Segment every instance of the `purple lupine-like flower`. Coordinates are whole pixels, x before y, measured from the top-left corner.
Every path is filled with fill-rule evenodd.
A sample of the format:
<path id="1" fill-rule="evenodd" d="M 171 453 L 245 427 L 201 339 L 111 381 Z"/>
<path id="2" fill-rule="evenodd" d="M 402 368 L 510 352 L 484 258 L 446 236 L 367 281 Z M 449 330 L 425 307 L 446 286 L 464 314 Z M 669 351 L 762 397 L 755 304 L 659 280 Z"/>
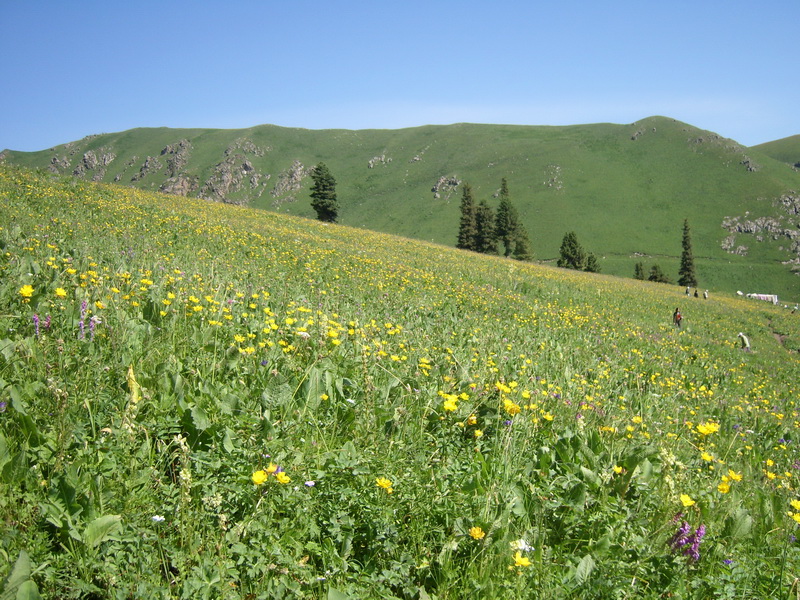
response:
<path id="1" fill-rule="evenodd" d="M 100 318 L 96 316 L 92 316 L 89 323 L 90 337 L 91 340 L 94 340 L 95 335 L 95 331 L 96 325 L 102 322 Z"/>
<path id="2" fill-rule="evenodd" d="M 48 314 L 45 319 L 44 323 L 43 324 L 45 329 L 49 329 L 51 324 L 51 316 Z"/>
<path id="3" fill-rule="evenodd" d="M 699 550 L 699 546 L 705 534 L 706 529 L 704 525 L 701 524 L 687 539 L 688 547 L 684 548 L 683 553 L 686 556 L 693 562 L 697 562 L 700 557 Z"/>
<path id="4" fill-rule="evenodd" d="M 37 338 L 40 336 L 40 319 L 38 315 L 39 314 L 33 314 L 32 319 L 34 324 L 35 330 L 35 334 Z"/>
<path id="5" fill-rule="evenodd" d="M 686 521 L 684 521 L 677 531 L 668 542 L 668 544 L 673 551 L 680 549 L 688 543 L 688 538 L 691 528 L 690 524 Z"/>
<path id="6" fill-rule="evenodd" d="M 7 403 L 4 401 L 0 401 L 0 413 L 4 413 L 5 412 L 7 407 Z"/>

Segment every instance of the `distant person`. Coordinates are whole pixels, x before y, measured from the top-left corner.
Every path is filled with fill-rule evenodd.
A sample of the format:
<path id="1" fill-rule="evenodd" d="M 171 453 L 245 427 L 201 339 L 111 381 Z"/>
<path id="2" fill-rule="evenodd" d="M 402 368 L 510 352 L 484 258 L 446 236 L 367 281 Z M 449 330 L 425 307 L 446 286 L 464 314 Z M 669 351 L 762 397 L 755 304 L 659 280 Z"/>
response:
<path id="1" fill-rule="evenodd" d="M 704 299 L 708 299 L 709 295 L 709 293 L 707 289 L 706 289 L 703 294 Z"/>
<path id="2" fill-rule="evenodd" d="M 689 297 L 691 292 L 689 286 L 687 286 L 686 289 L 686 293 L 687 297 Z"/>
<path id="3" fill-rule="evenodd" d="M 682 316 L 679 310 L 679 308 L 676 308 L 673 314 L 673 322 L 676 327 L 680 329 L 681 327 Z"/>
<path id="4" fill-rule="evenodd" d="M 738 332 L 738 337 L 740 338 L 741 344 L 741 349 L 745 352 L 751 352 L 750 343 L 747 337 L 742 332 Z"/>
<path id="5" fill-rule="evenodd" d="M 694 293 L 694 297 L 696 298 L 700 298 L 699 297 L 698 289 L 695 289 Z"/>

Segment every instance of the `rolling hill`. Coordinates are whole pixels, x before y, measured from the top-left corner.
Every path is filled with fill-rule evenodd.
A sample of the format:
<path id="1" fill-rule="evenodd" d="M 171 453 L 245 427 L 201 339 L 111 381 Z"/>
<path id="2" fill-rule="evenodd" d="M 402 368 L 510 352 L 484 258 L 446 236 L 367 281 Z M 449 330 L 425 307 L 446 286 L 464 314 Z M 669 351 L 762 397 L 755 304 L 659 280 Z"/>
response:
<path id="1" fill-rule="evenodd" d="M 652 117 L 630 124 L 597 124 L 559 127 L 461 124 L 390 130 L 304 130 L 265 125 L 237 130 L 147 128 L 93 136 L 36 153 L 3 151 L 5 162 L 94 180 L 217 200 L 313 218 L 308 195 L 310 169 L 322 160 L 336 177 L 342 224 L 450 245 L 456 242 L 461 182 L 470 182 L 477 200 L 494 200 L 503 177 L 507 179 L 512 199 L 531 238 L 535 259 L 546 262 L 555 260 L 563 233 L 574 231 L 585 248 L 599 256 L 602 272 L 632 277 L 635 263 L 658 264 L 674 281 L 677 277 L 683 219 L 690 221 L 699 285 L 715 290 L 773 293 L 789 301 L 800 301 L 800 230 L 796 219 L 800 208 L 800 172 L 786 161 L 797 144 L 794 138 L 749 148 L 718 135 L 666 117 Z"/>

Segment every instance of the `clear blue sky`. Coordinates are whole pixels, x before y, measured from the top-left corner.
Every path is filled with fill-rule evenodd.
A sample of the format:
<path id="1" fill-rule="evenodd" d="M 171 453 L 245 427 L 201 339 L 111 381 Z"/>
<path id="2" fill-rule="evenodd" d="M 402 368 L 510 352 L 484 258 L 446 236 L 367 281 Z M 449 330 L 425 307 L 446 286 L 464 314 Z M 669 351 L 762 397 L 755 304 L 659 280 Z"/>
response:
<path id="1" fill-rule="evenodd" d="M 157 126 L 238 128 L 264 124 L 309 128 L 384 129 L 459 122 L 558 125 L 604 122 L 629 123 L 654 114 L 672 117 L 750 146 L 800 133 L 800 51 L 798 47 L 800 0 L 697 0 L 662 2 L 651 0 L 561 0 L 423 1 L 271 0 L 228 2 L 193 0 L 134 1 L 1 0 L 0 7 L 0 149 L 39 150 L 94 134 Z"/>

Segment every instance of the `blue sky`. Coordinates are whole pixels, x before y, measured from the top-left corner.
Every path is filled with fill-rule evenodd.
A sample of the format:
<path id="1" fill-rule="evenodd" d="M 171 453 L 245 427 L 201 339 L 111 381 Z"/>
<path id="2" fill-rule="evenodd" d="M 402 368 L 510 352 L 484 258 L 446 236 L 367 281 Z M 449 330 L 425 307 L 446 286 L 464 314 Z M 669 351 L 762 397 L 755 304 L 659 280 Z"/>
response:
<path id="1" fill-rule="evenodd" d="M 437 0 L 394 2 L 271 0 L 230 2 L 169 0 L 156 2 L 6 0 L 0 3 L 0 81 L 0 149 L 39 150 L 94 134 L 157 126 L 239 128 L 263 124 L 310 128 L 385 129 L 460 122 L 553 125 L 606 122 L 629 123 L 651 115 L 669 116 L 751 146 L 800 133 L 800 53 L 797 47 L 800 0 L 578 1 Z"/>

